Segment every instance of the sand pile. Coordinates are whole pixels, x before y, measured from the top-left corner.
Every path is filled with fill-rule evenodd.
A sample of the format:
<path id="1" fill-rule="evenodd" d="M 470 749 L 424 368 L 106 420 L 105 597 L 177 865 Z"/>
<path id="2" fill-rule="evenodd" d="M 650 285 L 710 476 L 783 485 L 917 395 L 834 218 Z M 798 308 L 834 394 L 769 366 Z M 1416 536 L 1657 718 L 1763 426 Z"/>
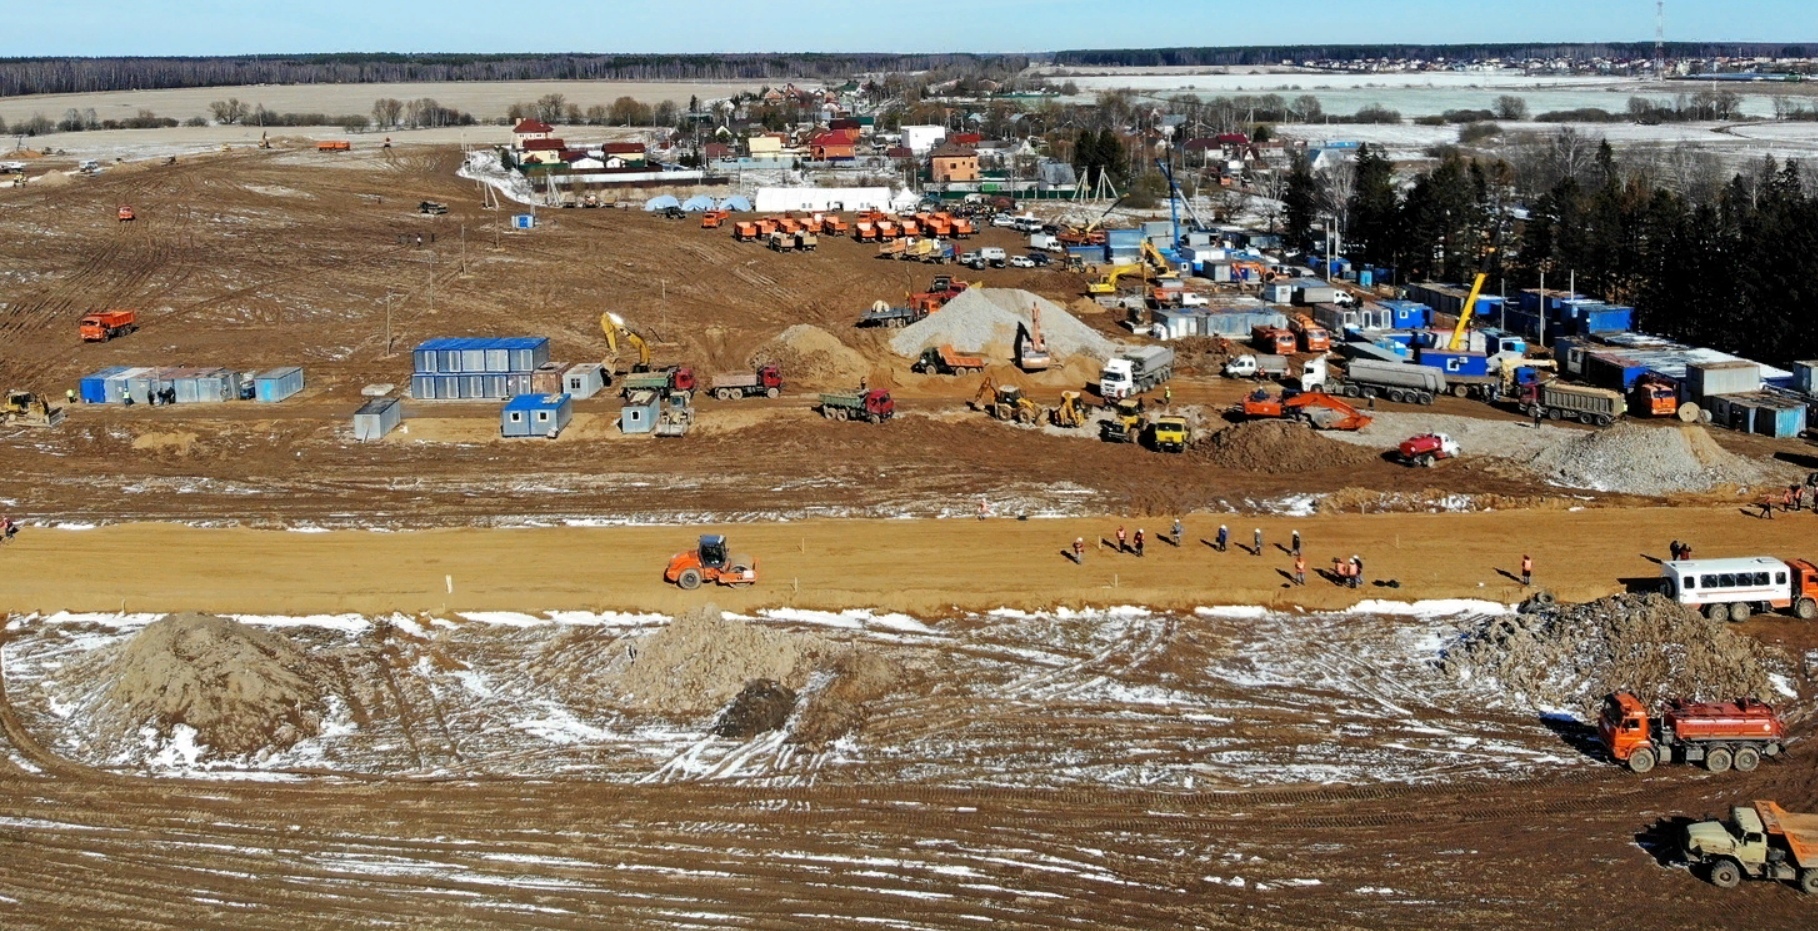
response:
<path id="1" fill-rule="evenodd" d="M 721 712 L 711 729 L 716 736 L 740 740 L 745 740 L 784 726 L 796 704 L 797 696 L 794 691 L 771 679 L 758 679 L 748 684 Z"/>
<path id="2" fill-rule="evenodd" d="M 180 725 L 195 729 L 195 742 L 207 749 L 205 756 L 237 756 L 272 749 L 283 749 L 320 732 L 327 690 L 322 672 L 293 642 L 278 634 L 212 615 L 178 614 L 153 622 L 124 644 L 98 652 L 86 661 L 85 675 L 106 686 L 97 691 L 90 711 L 100 733 L 120 746 L 142 744 L 141 729 L 154 728 L 161 739 L 168 739 Z"/>
<path id="3" fill-rule="evenodd" d="M 865 357 L 826 331 L 808 324 L 795 324 L 753 352 L 747 361 L 753 368 L 766 364 L 777 364 L 786 383 L 797 382 L 818 387 L 851 389 L 869 375 L 872 367 Z"/>
<path id="4" fill-rule="evenodd" d="M 1594 717 L 1601 699 L 1611 691 L 1630 689 L 1648 704 L 1673 696 L 1715 701 L 1744 695 L 1772 702 L 1784 700 L 1768 677 L 1773 668 L 1788 666 L 1788 658 L 1777 650 L 1732 631 L 1726 622 L 1711 621 L 1659 594 L 1615 596 L 1584 604 L 1535 606 L 1515 615 L 1482 619 L 1445 650 L 1439 666 L 1454 677 L 1494 678 L 1513 695 L 1537 709 L 1568 707 L 1588 720 Z"/>
<path id="5" fill-rule="evenodd" d="M 637 640 L 617 684 L 620 697 L 642 709 L 673 717 L 693 717 L 721 710 L 753 680 L 768 679 L 798 691 L 805 686 L 817 659 L 828 652 L 825 642 L 814 635 L 775 630 L 748 623 L 725 619 L 717 607 L 709 605 L 683 614 L 657 632 Z"/>
<path id="6" fill-rule="evenodd" d="M 1530 465 L 1544 480 L 1557 485 L 1629 494 L 1654 495 L 1704 491 L 1726 484 L 1749 485 L 1775 481 L 1773 470 L 1722 449 L 1702 426 L 1649 426 L 1621 423 L 1542 450 Z"/>
<path id="7" fill-rule="evenodd" d="M 1301 472 L 1344 467 L 1355 467 L 1376 459 L 1377 455 L 1367 449 L 1334 441 L 1300 424 L 1276 420 L 1246 422 L 1223 429 L 1193 447 L 1192 453 L 1219 467 L 1247 471 L 1278 472 Z"/>
<path id="8" fill-rule="evenodd" d="M 1031 306 L 1040 306 L 1043 334 L 1051 353 L 1062 360 L 1075 356 L 1089 356 L 1102 361 L 1114 351 L 1113 343 L 1053 302 L 1022 289 L 972 288 L 946 304 L 941 310 L 898 332 L 890 341 L 891 350 L 907 358 L 914 358 L 931 346 L 949 344 L 961 350 L 982 352 L 994 357 L 1007 357 L 1013 351 L 1019 327 L 1028 328 Z"/>
<path id="9" fill-rule="evenodd" d="M 806 698 L 791 735 L 791 741 L 816 749 L 857 729 L 868 715 L 867 704 L 896 690 L 907 678 L 905 669 L 897 662 L 870 652 L 851 651 L 838 656 L 830 667 L 832 678 Z"/>

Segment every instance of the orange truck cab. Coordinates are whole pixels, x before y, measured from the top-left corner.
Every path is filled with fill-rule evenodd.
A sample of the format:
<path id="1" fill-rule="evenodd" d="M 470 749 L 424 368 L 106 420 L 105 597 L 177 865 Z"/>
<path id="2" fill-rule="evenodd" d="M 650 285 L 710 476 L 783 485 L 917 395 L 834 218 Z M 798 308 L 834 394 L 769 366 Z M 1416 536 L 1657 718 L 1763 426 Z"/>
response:
<path id="1" fill-rule="evenodd" d="M 1253 328 L 1252 335 L 1252 343 L 1263 352 L 1280 355 L 1288 355 L 1296 352 L 1296 339 L 1291 331 L 1277 327 L 1260 325 Z"/>
<path id="2" fill-rule="evenodd" d="M 1721 703 L 1697 703 L 1681 699 L 1668 701 L 1665 713 L 1652 717 L 1640 699 L 1627 691 L 1613 693 L 1605 698 L 1597 725 L 1599 739 L 1612 758 L 1637 773 L 1645 773 L 1661 762 L 1703 762 L 1712 773 L 1735 769 L 1746 772 L 1755 769 L 1763 756 L 1776 756 L 1784 750 L 1785 727 L 1772 707 L 1749 697 Z"/>
<path id="3" fill-rule="evenodd" d="M 1658 378 L 1644 376 L 1635 383 L 1631 390 L 1630 409 L 1634 415 L 1650 417 L 1672 417 L 1677 414 L 1680 404 L 1676 387 L 1670 383 Z"/>
<path id="4" fill-rule="evenodd" d="M 98 342 L 105 342 L 115 337 L 132 333 L 137 330 L 136 311 L 130 310 L 110 310 L 86 315 L 80 321 L 79 332 L 83 341 Z"/>
<path id="5" fill-rule="evenodd" d="M 821 234 L 831 236 L 845 236 L 849 229 L 845 220 L 836 215 L 829 214 L 822 218 Z"/>

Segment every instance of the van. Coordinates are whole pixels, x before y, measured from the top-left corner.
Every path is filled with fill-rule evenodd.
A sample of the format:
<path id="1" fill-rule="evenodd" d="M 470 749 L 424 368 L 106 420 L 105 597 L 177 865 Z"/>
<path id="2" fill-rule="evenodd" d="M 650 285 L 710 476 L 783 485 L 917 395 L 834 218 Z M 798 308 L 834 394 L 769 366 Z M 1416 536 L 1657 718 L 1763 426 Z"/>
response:
<path id="1" fill-rule="evenodd" d="M 978 258 L 994 267 L 1004 267 L 1007 260 L 1007 251 L 999 247 L 984 247 L 978 250 Z"/>

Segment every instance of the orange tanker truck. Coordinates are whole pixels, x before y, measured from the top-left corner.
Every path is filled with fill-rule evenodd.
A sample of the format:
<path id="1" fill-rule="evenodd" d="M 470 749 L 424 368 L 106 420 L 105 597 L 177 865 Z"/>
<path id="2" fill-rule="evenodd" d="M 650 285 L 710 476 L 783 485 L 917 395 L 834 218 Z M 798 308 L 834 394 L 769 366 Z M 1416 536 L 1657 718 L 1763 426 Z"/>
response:
<path id="1" fill-rule="evenodd" d="M 1659 762 L 1702 762 L 1710 772 L 1724 772 L 1732 768 L 1744 772 L 1755 770 L 1763 756 L 1776 756 L 1784 751 L 1785 728 L 1772 707 L 1748 697 L 1720 703 L 1697 703 L 1682 699 L 1668 701 L 1664 713 L 1652 717 L 1639 698 L 1627 691 L 1610 694 L 1604 701 L 1597 728 L 1601 742 L 1611 757 L 1638 774 L 1648 772 Z"/>

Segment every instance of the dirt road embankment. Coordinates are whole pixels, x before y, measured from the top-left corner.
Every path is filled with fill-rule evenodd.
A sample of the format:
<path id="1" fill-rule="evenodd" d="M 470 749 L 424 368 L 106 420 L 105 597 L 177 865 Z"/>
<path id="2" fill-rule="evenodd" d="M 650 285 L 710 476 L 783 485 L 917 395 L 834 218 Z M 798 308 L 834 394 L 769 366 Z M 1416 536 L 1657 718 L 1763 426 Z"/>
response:
<path id="1" fill-rule="evenodd" d="M 734 611 L 781 606 L 827 609 L 862 607 L 925 614 L 958 610 L 1137 604 L 1169 609 L 1234 603 L 1338 610 L 1364 599 L 1476 598 L 1519 601 L 1518 567 L 1524 552 L 1535 560 L 1536 584 L 1572 601 L 1623 591 L 1625 580 L 1652 579 L 1671 539 L 1689 540 L 1698 555 L 1812 555 L 1818 518 L 1802 511 L 1768 522 L 1730 510 L 1594 508 L 1581 511 L 1338 515 L 1253 521 L 1229 515 L 1190 515 L 1180 547 L 1163 541 L 1164 522 L 1146 524 L 1146 556 L 1118 555 L 1111 544 L 1120 519 L 831 521 L 695 526 L 296 533 L 142 523 L 82 531 L 30 530 L 0 551 L 8 566 L 0 612 L 88 611 L 270 613 L 292 614 L 599 609 L 675 612 L 711 599 Z M 683 592 L 661 580 L 666 560 L 706 530 L 727 532 L 735 549 L 758 558 L 762 581 L 750 589 Z M 1351 554 L 1362 555 L 1370 585 L 1342 589 L 1317 573 Z M 1304 535 L 1309 585 L 1290 588 L 1289 533 Z M 1222 554 L 1209 545 L 1221 520 L 1230 526 L 1232 547 Z M 1077 566 L 1063 553 L 1077 536 L 1086 541 L 1085 561 Z M 1247 551 L 1257 527 L 1265 538 L 1260 557 Z"/>

